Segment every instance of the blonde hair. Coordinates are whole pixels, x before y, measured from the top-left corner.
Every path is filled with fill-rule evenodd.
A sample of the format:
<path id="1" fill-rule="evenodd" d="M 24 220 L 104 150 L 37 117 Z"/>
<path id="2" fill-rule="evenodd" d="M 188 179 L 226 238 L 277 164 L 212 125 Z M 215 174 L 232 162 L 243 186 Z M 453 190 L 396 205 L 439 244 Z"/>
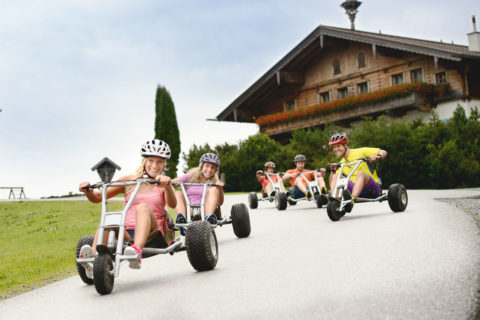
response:
<path id="1" fill-rule="evenodd" d="M 190 174 L 190 181 L 188 182 L 198 183 L 207 182 L 214 183 L 218 180 L 219 180 L 217 175 L 218 167 L 217 165 L 217 167 L 214 175 L 208 179 L 204 176 L 202 171 L 204 163 L 201 163 L 198 167 L 194 168 L 187 172 Z"/>
<path id="2" fill-rule="evenodd" d="M 136 180 L 143 177 L 146 173 L 145 172 L 146 157 L 142 156 L 141 163 L 141 165 L 135 170 L 134 174 L 127 176 L 132 180 Z M 131 191 L 135 188 L 135 185 L 131 185 L 133 186 L 126 186 L 125 189 L 126 187 L 125 193 L 129 193 Z M 164 169 L 165 169 L 167 161 L 167 159 L 165 159 L 165 164 Z"/>

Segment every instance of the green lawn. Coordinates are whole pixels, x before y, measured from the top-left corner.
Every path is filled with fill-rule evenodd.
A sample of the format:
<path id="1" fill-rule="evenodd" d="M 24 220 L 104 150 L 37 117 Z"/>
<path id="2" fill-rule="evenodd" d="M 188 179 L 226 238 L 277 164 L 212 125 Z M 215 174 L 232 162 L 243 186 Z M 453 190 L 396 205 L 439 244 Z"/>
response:
<path id="1" fill-rule="evenodd" d="M 0 232 L 3 240 L 0 249 L 0 300 L 25 292 L 63 278 L 77 274 L 75 264 L 75 251 L 78 240 L 84 236 L 94 234 L 99 224 L 101 209 L 101 204 L 94 204 L 87 201 L 70 201 L 36 201 L 0 202 Z M 122 202 L 118 201 L 110 201 L 108 207 L 112 211 L 121 210 Z M 169 209 L 169 215 L 175 216 L 173 209 Z"/>
<path id="2" fill-rule="evenodd" d="M 94 234 L 99 222 L 101 210 L 101 205 L 83 201 L 26 201 L 22 202 L 0 202 L 0 232 L 3 240 L 0 249 L 0 300 L 72 275 L 76 275 L 75 258 L 75 250 L 77 242 L 82 236 Z M 120 210 L 123 202 L 109 202 L 109 210 Z"/>

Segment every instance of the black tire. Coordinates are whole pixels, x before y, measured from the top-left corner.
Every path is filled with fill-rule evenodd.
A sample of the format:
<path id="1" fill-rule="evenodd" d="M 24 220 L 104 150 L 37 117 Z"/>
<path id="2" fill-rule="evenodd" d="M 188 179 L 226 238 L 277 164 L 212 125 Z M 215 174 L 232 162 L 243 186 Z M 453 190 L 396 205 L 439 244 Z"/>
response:
<path id="1" fill-rule="evenodd" d="M 293 206 L 294 205 L 298 204 L 297 203 L 297 201 L 290 199 L 288 199 L 288 203 Z"/>
<path id="2" fill-rule="evenodd" d="M 241 203 L 233 205 L 231 209 L 231 215 L 233 230 L 235 235 L 240 238 L 248 237 L 251 231 L 250 219 L 248 209 L 245 204 Z"/>
<path id="3" fill-rule="evenodd" d="M 287 197 L 286 193 L 282 192 L 278 192 L 275 196 L 275 204 L 277 209 L 281 211 L 286 209 L 287 207 Z"/>
<path id="4" fill-rule="evenodd" d="M 340 203 L 336 201 L 329 201 L 327 205 L 327 213 L 331 221 L 337 221 L 341 219 L 345 214 L 345 212 L 344 210 L 340 211 L 338 210 L 340 206 Z"/>
<path id="5" fill-rule="evenodd" d="M 258 206 L 258 200 L 256 192 L 250 192 L 248 197 L 249 207 L 252 209 L 256 209 Z"/>
<path id="6" fill-rule="evenodd" d="M 74 257 L 78 258 L 80 250 L 84 245 L 88 245 L 92 246 L 93 244 L 94 239 L 94 235 L 89 235 L 91 236 L 87 236 L 83 237 L 78 241 L 76 249 L 76 256 Z M 90 285 L 94 283 L 94 280 L 87 277 L 85 268 L 79 264 L 77 262 L 76 265 L 77 271 L 81 279 L 85 284 Z"/>
<path id="7" fill-rule="evenodd" d="M 315 197 L 315 201 L 317 208 L 322 208 L 322 201 L 320 197 L 320 195 L 316 195 Z"/>
<path id="8" fill-rule="evenodd" d="M 388 190 L 388 202 L 390 207 L 392 211 L 397 212 L 403 212 L 406 208 L 408 204 L 408 197 L 406 189 L 404 185 L 396 183 L 396 184 L 391 184 Z"/>
<path id="9" fill-rule="evenodd" d="M 205 271 L 214 269 L 217 263 L 218 257 L 218 245 L 216 235 L 213 227 L 206 221 L 195 221 L 190 224 L 186 231 L 185 242 L 187 254 L 191 265 L 196 271 Z"/>
<path id="10" fill-rule="evenodd" d="M 102 295 L 109 294 L 112 292 L 114 284 L 113 263 L 112 256 L 107 253 L 98 253 L 95 257 L 93 266 L 94 280 L 95 287 L 98 293 Z"/>

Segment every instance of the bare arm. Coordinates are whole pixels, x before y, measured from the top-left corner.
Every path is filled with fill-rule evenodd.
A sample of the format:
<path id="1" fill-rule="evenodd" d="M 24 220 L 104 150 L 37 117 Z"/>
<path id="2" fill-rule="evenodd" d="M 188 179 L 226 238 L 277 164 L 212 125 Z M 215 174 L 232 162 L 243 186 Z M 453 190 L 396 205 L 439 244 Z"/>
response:
<path id="1" fill-rule="evenodd" d="M 98 203 L 102 201 L 102 192 L 93 190 L 94 189 L 86 189 L 85 187 L 91 184 L 88 182 L 82 182 L 79 186 L 79 191 L 85 193 L 86 196 L 88 200 L 94 203 Z M 117 195 L 122 192 L 125 192 L 125 188 L 124 186 L 121 186 L 117 187 L 109 187 L 107 190 L 107 199 L 109 199 Z M 128 176 L 125 176 L 120 179 L 121 180 L 126 180 L 132 177 Z"/>

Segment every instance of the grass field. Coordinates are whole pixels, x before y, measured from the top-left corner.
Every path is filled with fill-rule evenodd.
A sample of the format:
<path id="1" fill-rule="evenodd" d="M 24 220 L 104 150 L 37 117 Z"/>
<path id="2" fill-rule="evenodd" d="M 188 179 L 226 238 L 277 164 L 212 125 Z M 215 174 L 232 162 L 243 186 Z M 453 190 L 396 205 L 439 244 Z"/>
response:
<path id="1" fill-rule="evenodd" d="M 98 226 L 100 217 L 101 205 L 83 201 L 26 201 L 22 202 L 0 202 L 0 233 L 3 239 L 0 249 L 0 300 L 72 275 L 76 274 L 75 262 L 74 258 L 77 241 L 83 236 L 93 234 Z M 109 210 L 117 210 L 121 209 L 122 202 L 109 202 Z"/>
<path id="2" fill-rule="evenodd" d="M 75 251 L 78 240 L 84 236 L 94 234 L 99 224 L 101 209 L 101 204 L 94 204 L 87 201 L 66 201 L 34 201 L 0 202 L 0 232 L 3 240 L 0 247 L 0 300 L 22 293 L 58 280 L 77 274 L 75 263 Z M 108 207 L 112 211 L 121 210 L 122 201 L 110 201 Z M 175 217 L 174 210 L 169 209 L 169 214 Z"/>

